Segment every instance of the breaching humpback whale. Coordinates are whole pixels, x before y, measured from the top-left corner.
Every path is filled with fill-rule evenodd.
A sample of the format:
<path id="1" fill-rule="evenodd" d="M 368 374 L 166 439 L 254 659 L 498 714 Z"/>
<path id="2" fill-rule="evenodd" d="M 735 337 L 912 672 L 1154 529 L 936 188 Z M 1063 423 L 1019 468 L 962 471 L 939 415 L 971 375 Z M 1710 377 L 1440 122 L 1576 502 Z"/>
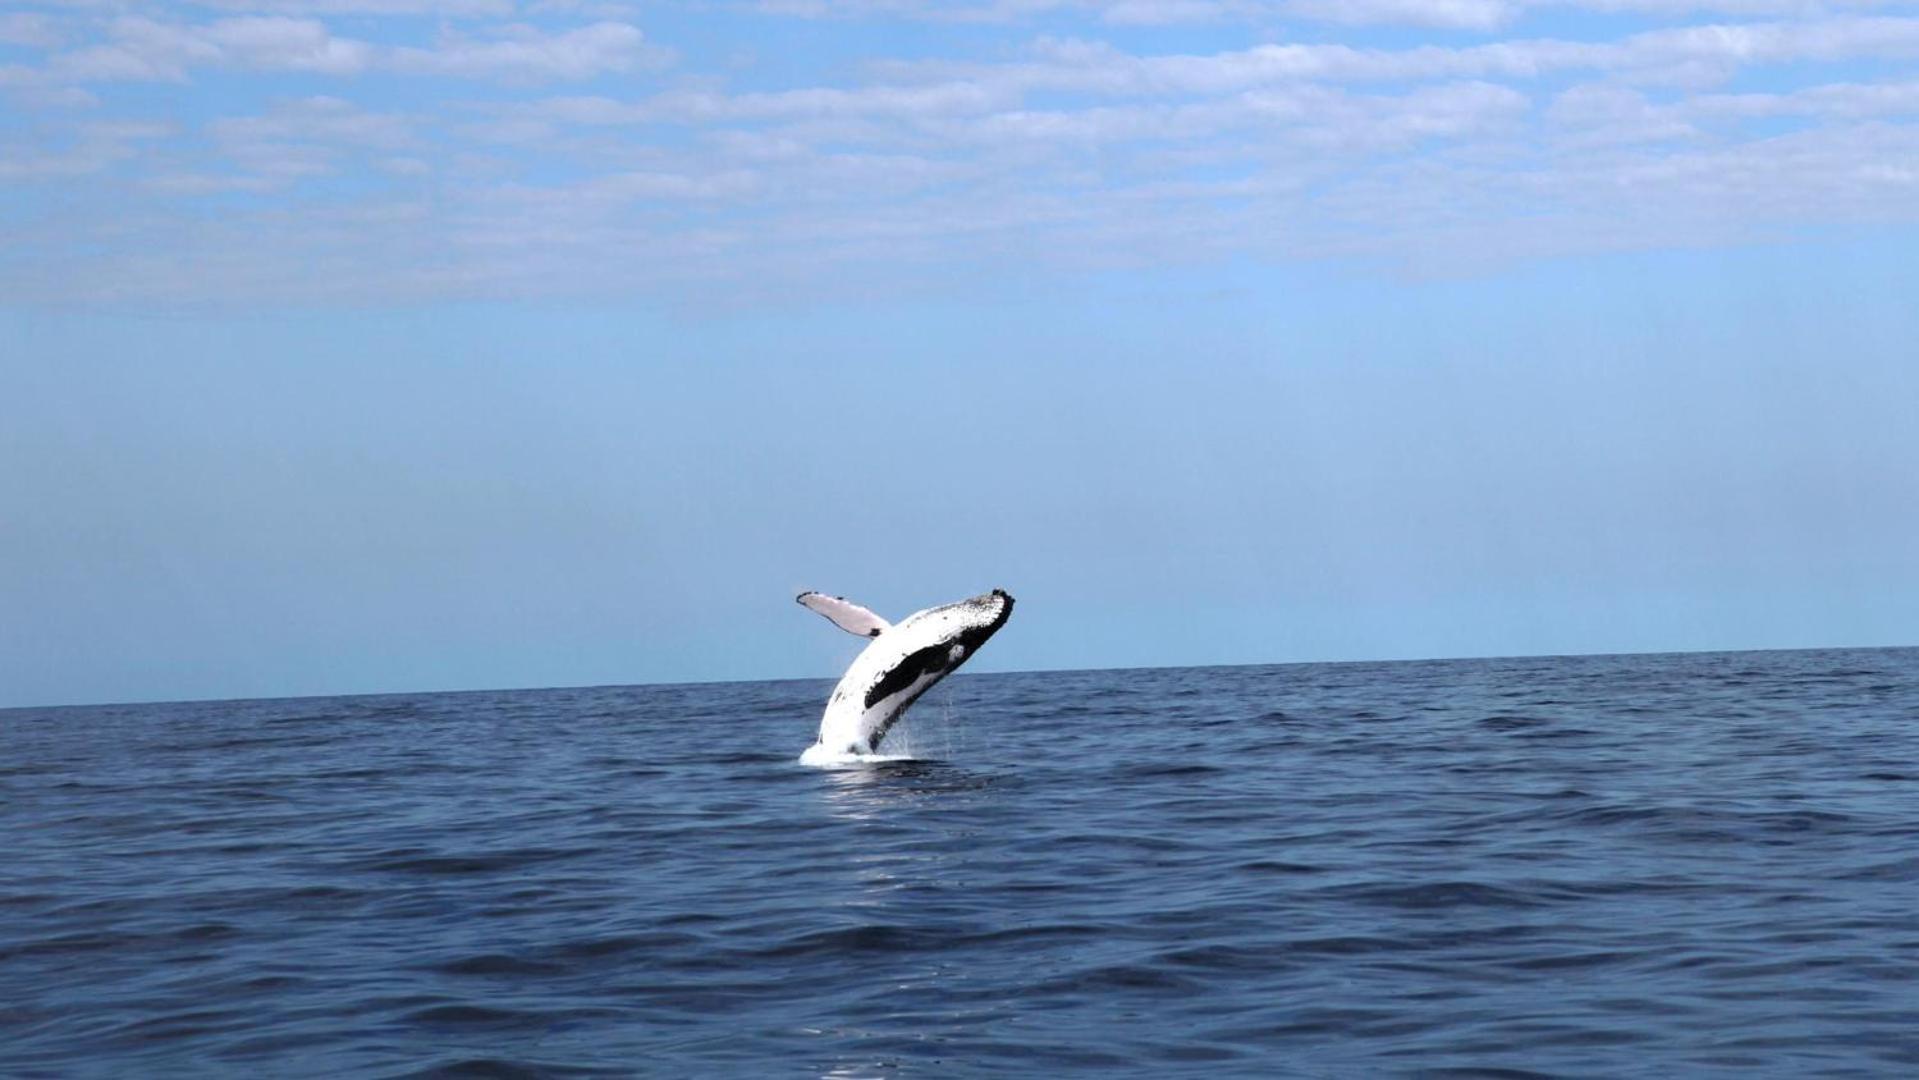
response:
<path id="1" fill-rule="evenodd" d="M 796 600 L 851 633 L 872 639 L 847 670 L 829 698 L 816 742 L 799 759 L 804 764 L 821 764 L 876 752 L 883 738 L 916 699 L 972 656 L 1009 619 L 1015 599 L 997 588 L 990 593 L 917 612 L 894 625 L 852 601 L 813 592 L 801 593 Z"/>

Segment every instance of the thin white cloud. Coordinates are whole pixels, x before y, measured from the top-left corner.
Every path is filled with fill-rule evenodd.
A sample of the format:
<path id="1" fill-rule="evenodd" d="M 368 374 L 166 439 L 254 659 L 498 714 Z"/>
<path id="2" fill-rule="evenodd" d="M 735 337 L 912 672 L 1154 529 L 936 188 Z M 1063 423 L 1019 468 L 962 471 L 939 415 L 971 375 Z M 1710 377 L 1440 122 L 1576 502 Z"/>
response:
<path id="1" fill-rule="evenodd" d="M 315 96 L 281 103 L 265 114 L 217 120 L 206 126 L 210 136 L 226 143 L 294 140 L 393 149 L 413 142 L 412 123 L 404 116 L 366 111 L 343 99 L 329 96 Z"/>
<path id="2" fill-rule="evenodd" d="M 1608 83 L 1582 84 L 1555 95 L 1544 115 L 1576 146 L 1597 146 L 1701 139 L 1731 123 L 1765 118 L 1796 117 L 1832 121 L 1851 121 L 1919 115 L 1919 81 L 1908 80 L 1875 84 L 1842 83 L 1813 86 L 1782 93 L 1709 94 L 1661 102 L 1634 88 Z"/>
<path id="3" fill-rule="evenodd" d="M 171 125 L 138 121 L 97 121 L 79 124 L 62 145 L 11 145 L 0 143 L 0 180 L 40 180 L 96 174 L 138 155 L 141 144 L 168 137 L 174 130 Z"/>
<path id="4" fill-rule="evenodd" d="M 0 45 L 48 48 L 58 45 L 64 38 L 54 19 L 42 13 L 32 12 L 0 13 Z"/>
<path id="5" fill-rule="evenodd" d="M 1504 27 L 1513 21 L 1526 6 L 1518 0 L 1295 0 L 1283 6 L 1288 15 L 1327 23 L 1357 25 L 1398 25 L 1487 31 Z"/>
<path id="6" fill-rule="evenodd" d="M 1509 125 L 1530 109 L 1529 98 L 1507 87 L 1470 82 L 1429 86 L 1398 95 L 1357 95 L 1317 86 L 1250 92 L 1199 104 L 1106 106 L 1069 110 L 1010 110 L 937 127 L 945 137 L 987 144 L 1041 144 L 1061 150 L 1115 143 L 1129 144 L 1210 139 L 1233 133 L 1236 137 L 1261 139 L 1268 149 L 1281 137 L 1317 149 L 1381 149 L 1436 138 L 1454 138 Z"/>
<path id="7" fill-rule="evenodd" d="M 371 16 L 436 16 L 462 18 L 502 18 L 512 16 L 515 8 L 514 0 L 189 0 L 196 7 L 227 11 L 296 16 L 366 15 Z"/>
<path id="8" fill-rule="evenodd" d="M 1123 26 L 1162 26 L 1226 22 L 1249 14 L 1261 5 L 1224 3 L 1217 0 L 1118 0 L 1099 6 L 1099 17 L 1103 22 Z"/>
<path id="9" fill-rule="evenodd" d="M 630 21 L 641 16 L 640 4 L 623 2 L 619 0 L 531 0 L 523 3 L 524 14 L 531 16 L 560 15 L 603 20 Z"/>
<path id="10" fill-rule="evenodd" d="M 9 85 L 7 69 L 0 68 L 0 87 L 10 90 L 9 95 L 15 103 L 32 109 L 65 110 L 93 108 L 100 104 L 99 96 L 80 87 L 49 85 L 42 80 L 39 72 L 29 69 L 21 69 L 22 80 L 16 85 Z"/>
<path id="11" fill-rule="evenodd" d="M 269 176 L 188 172 L 159 172 L 141 181 L 139 186 L 146 191 L 162 195 L 196 197 L 242 192 L 259 193 L 270 192 L 282 186 L 284 182 Z"/>
<path id="12" fill-rule="evenodd" d="M 1365 49 L 1333 44 L 1274 44 L 1214 54 L 1139 56 L 1096 43 L 1047 42 L 1030 64 L 971 68 L 975 79 L 1013 83 L 1023 88 L 1123 95 L 1214 94 L 1291 81 L 1372 81 L 1450 78 L 1530 79 L 1562 72 L 1594 71 L 1633 75 L 1665 75 L 1679 70 L 1724 78 L 1742 67 L 1792 62 L 1855 59 L 1911 59 L 1919 56 L 1919 18 L 1878 17 L 1783 23 L 1723 24 L 1649 31 L 1611 42 L 1528 39 L 1461 47 L 1422 46 L 1404 49 Z M 896 66 L 895 73 L 909 76 L 917 68 L 952 78 L 952 64 Z"/>
<path id="13" fill-rule="evenodd" d="M 219 67 L 266 71 L 299 71 L 341 75 L 365 70 L 374 52 L 366 43 L 334 37 L 320 21 L 282 17 L 248 17 L 225 19 L 197 26 L 163 22 L 143 17 L 122 16 L 107 24 L 107 42 L 58 55 L 47 66 L 53 78 L 75 81 L 179 81 L 195 67 Z"/>
<path id="14" fill-rule="evenodd" d="M 369 70 L 507 82 L 567 81 L 665 66 L 671 54 L 648 43 L 641 29 L 610 21 L 553 33 L 520 24 L 489 28 L 483 36 L 450 33 L 431 46 L 389 46 L 336 35 L 319 19 L 270 15 L 227 18 L 201 24 L 167 22 L 140 16 L 119 16 L 105 24 L 105 41 L 54 55 L 37 76 L 42 82 L 181 81 L 198 68 L 352 76 Z"/>
<path id="15" fill-rule="evenodd" d="M 604 74 L 664 67 L 670 54 L 650 46 L 639 28 L 619 22 L 603 22 L 553 35 L 526 25 L 493 30 L 489 38 L 452 37 L 430 48 L 402 47 L 390 50 L 381 57 L 382 66 L 405 73 L 530 82 L 581 80 Z"/>
<path id="16" fill-rule="evenodd" d="M 1855 119 L 1919 115 L 1919 79 L 1875 84 L 1843 83 L 1809 87 L 1783 93 L 1751 93 L 1732 95 L 1705 95 L 1674 107 L 1688 114 L 1708 118 L 1740 118 L 1790 116 Z"/>
<path id="17" fill-rule="evenodd" d="M 1339 26 L 1397 26 L 1483 32 L 1505 29 L 1532 14 L 1564 10 L 1674 18 L 1700 15 L 1807 18 L 1862 11 L 1911 7 L 1909 0 L 761 0 L 753 7 L 767 14 L 820 20 L 891 19 L 957 23 L 1014 24 L 1067 14 L 1089 16 L 1111 25 L 1207 25 L 1230 24 L 1282 25 L 1294 22 L 1314 22 Z"/>

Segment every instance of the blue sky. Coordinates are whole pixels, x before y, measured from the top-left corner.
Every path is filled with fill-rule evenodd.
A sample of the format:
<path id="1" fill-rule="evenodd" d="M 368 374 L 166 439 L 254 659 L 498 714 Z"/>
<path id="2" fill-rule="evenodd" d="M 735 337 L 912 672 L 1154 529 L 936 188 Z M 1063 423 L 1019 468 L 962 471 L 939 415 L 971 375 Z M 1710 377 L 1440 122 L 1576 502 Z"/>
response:
<path id="1" fill-rule="evenodd" d="M 13 3 L 0 21 L 0 704 L 835 675 L 858 646 L 790 603 L 804 587 L 846 593 L 890 615 L 1003 585 L 1022 605 L 979 669 L 1919 642 L 1919 97 L 1919 3 L 1459 0 L 641 4 L 443 0 L 209 0 L 195 4 Z"/>

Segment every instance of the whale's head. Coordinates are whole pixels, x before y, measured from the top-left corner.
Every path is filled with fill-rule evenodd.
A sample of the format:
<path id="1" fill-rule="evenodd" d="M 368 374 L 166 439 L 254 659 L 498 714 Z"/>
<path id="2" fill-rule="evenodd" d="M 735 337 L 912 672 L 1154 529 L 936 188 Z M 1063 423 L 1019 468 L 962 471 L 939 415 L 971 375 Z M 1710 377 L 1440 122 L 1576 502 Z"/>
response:
<path id="1" fill-rule="evenodd" d="M 987 593 L 933 609 L 928 614 L 950 614 L 951 623 L 957 628 L 953 631 L 954 643 L 967 645 L 969 652 L 982 644 L 1007 623 L 1014 605 L 1014 598 L 1003 589 L 995 589 Z"/>
<path id="2" fill-rule="evenodd" d="M 869 710 L 906 687 L 915 687 L 914 697 L 966 661 L 1009 620 L 1015 599 L 1001 588 L 991 592 L 917 613 L 890 632 L 911 645 L 898 662 L 867 690 L 865 705 Z"/>

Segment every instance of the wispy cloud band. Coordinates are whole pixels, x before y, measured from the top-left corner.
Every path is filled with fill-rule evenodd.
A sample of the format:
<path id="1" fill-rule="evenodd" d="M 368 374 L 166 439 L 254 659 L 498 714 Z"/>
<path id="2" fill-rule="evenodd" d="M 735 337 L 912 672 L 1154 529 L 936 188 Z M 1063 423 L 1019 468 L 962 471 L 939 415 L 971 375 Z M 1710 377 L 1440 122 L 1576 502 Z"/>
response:
<path id="1" fill-rule="evenodd" d="M 792 19 L 982 19 L 1007 27 L 986 53 L 863 57 L 818 79 L 784 79 L 746 54 L 717 61 L 610 8 L 416 0 L 215 1 L 138 17 L 62 6 L 0 19 L 0 87 L 26 121 L 0 140 L 0 185 L 11 191 L 0 282 L 22 302 L 314 301 L 508 295 L 703 297 L 886 287 L 974 274 L 1256 259 L 1358 258 L 1419 272 L 1460 272 L 1530 257 L 1685 244 L 1740 244 L 1816 227 L 1906 225 L 1919 218 L 1919 21 L 1896 4 L 1600 0 L 1578 5 L 1619 19 L 1616 34 L 1498 33 L 1565 4 L 1387 2 L 1316 15 L 1301 4 L 1194 4 L 1220 23 L 1258 18 L 1457 24 L 1485 38 L 1387 46 L 1365 39 L 1232 41 L 1245 31 L 1219 30 L 1216 50 L 1159 51 L 1099 30 L 1149 13 L 1099 3 L 788 5 L 735 16 L 771 36 Z M 189 110 L 160 113 L 126 91 L 149 84 L 195 89 L 203 78 L 220 81 Z M 1080 21 L 1071 38 L 1020 28 L 1040 19 Z"/>

